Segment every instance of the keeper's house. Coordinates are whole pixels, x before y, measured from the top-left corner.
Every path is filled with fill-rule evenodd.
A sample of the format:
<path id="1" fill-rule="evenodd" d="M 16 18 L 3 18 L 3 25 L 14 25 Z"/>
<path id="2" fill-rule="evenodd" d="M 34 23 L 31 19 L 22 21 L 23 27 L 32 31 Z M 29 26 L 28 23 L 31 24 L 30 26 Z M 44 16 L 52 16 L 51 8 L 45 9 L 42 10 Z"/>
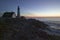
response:
<path id="1" fill-rule="evenodd" d="M 5 18 L 16 18 L 16 16 L 15 12 L 5 12 L 2 17 Z"/>

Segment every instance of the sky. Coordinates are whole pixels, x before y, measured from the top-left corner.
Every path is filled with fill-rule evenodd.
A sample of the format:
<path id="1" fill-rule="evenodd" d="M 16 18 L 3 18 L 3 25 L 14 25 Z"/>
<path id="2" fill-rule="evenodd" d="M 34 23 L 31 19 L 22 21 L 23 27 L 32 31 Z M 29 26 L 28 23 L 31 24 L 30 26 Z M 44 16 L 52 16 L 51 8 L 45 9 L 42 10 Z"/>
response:
<path id="1" fill-rule="evenodd" d="M 25 16 L 34 17 L 60 17 L 60 0 L 0 0 L 0 17 L 4 12 L 8 11 L 6 12 L 12 12 L 12 11 L 16 13 L 17 15 L 17 6 L 19 5 L 20 6 L 20 10 L 21 16 Z"/>

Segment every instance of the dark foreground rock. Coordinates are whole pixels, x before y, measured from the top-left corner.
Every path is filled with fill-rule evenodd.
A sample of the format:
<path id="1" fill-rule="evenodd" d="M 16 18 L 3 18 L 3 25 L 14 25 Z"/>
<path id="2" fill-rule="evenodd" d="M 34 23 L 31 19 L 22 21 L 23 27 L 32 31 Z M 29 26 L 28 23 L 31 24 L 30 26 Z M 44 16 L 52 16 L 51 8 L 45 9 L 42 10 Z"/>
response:
<path id="1" fill-rule="evenodd" d="M 0 24 L 1 28 L 0 26 L 1 32 L 1 38 L 0 39 L 3 40 L 48 40 L 48 36 L 47 33 L 41 30 L 38 29 L 42 28 L 43 29 L 49 25 L 44 24 L 44 23 L 34 19 L 3 19 L 5 20 L 0 20 Z M 1 23 L 1 21 L 2 21 L 2 22 Z"/>

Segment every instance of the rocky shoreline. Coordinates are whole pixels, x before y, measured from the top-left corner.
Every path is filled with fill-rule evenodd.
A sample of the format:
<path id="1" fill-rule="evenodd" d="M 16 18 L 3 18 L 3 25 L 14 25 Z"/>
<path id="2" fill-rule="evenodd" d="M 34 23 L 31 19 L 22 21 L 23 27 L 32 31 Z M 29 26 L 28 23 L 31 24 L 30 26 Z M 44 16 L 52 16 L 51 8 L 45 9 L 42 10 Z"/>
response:
<path id="1" fill-rule="evenodd" d="M 48 34 L 45 32 L 41 30 L 38 29 L 42 28 L 43 29 L 47 27 L 49 25 L 44 24 L 44 22 L 39 21 L 35 19 L 31 19 L 21 18 L 20 19 L 14 18 L 16 19 L 11 18 L 9 19 L 3 19 L 5 20 L 1 19 L 0 21 L 0 25 L 1 33 L 1 38 L 0 39 L 3 40 L 48 40 Z"/>

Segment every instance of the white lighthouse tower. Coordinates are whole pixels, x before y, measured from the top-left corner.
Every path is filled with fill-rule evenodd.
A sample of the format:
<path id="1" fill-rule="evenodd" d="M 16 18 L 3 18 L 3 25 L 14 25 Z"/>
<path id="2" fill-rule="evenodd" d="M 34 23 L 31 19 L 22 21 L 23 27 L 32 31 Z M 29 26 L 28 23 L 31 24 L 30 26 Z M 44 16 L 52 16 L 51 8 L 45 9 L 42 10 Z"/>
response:
<path id="1" fill-rule="evenodd" d="M 17 10 L 17 18 L 20 18 L 20 9 L 18 5 Z"/>

